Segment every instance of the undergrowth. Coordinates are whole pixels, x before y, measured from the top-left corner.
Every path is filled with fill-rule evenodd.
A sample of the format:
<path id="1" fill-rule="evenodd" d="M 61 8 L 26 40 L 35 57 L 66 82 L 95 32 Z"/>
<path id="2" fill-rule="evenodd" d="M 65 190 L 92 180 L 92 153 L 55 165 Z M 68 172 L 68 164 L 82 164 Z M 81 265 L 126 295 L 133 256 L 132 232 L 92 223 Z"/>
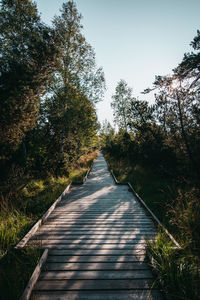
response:
<path id="1" fill-rule="evenodd" d="M 167 295 L 174 299 L 195 300 L 200 299 L 200 276 L 199 261 L 197 257 L 192 256 L 184 249 L 179 249 L 175 248 L 173 243 L 167 238 L 166 234 L 162 233 L 159 233 L 156 241 L 147 242 L 147 253 L 151 260 L 151 265 L 153 269 L 156 278 L 156 282 L 160 283 L 161 287 Z"/>
<path id="2" fill-rule="evenodd" d="M 104 154 L 108 162 L 110 167 L 113 171 L 115 175 L 120 182 L 130 182 L 136 192 L 146 203 L 149 207 L 162 222 L 169 225 L 169 219 L 166 213 L 167 207 L 174 197 L 178 196 L 176 185 L 168 179 L 161 177 L 154 173 L 151 169 L 145 168 L 139 165 L 134 165 L 125 160 L 116 160 L 108 154 Z"/>
<path id="3" fill-rule="evenodd" d="M 8 252 L 1 260 L 0 267 L 0 300 L 18 300 L 22 293 L 27 283 L 27 281 L 31 276 L 32 273 L 40 258 L 42 251 L 38 249 L 32 248 L 28 248 L 21 250 L 16 250 L 12 248 Z"/>
<path id="4" fill-rule="evenodd" d="M 40 257 L 40 252 L 36 249 L 15 250 L 14 247 L 19 241 L 28 231 L 32 226 L 45 212 L 60 195 L 71 181 L 81 182 L 85 176 L 94 159 L 95 159 L 99 151 L 95 151 L 89 154 L 82 155 L 70 171 L 68 177 L 63 176 L 59 177 L 48 176 L 50 177 L 36 179 L 32 178 L 27 179 L 18 186 L 15 190 L 15 192 L 10 191 L 7 197 L 1 197 L 0 206 L 0 279 L 0 300 L 17 300 L 22 292 L 32 272 Z"/>
<path id="5" fill-rule="evenodd" d="M 158 218 L 175 237 L 181 246 L 181 250 L 175 249 L 171 242 L 162 234 L 158 235 L 157 241 L 148 243 L 148 252 L 152 261 L 152 266 L 155 272 L 157 279 L 166 292 L 172 299 L 193 300 L 200 299 L 200 246 L 200 190 L 171 180 L 170 178 L 162 177 L 151 169 L 147 167 L 145 168 L 139 165 L 131 164 L 125 159 L 115 159 L 111 156 L 105 153 L 106 158 L 117 179 L 122 182 L 130 182 L 135 190 L 141 197 Z"/>

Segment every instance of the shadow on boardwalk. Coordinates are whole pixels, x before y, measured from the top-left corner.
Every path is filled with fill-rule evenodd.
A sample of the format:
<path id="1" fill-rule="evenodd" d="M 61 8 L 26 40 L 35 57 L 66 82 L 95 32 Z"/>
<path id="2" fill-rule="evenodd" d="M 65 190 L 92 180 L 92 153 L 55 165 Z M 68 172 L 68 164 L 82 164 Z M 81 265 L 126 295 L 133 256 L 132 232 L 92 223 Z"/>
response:
<path id="1" fill-rule="evenodd" d="M 70 193 L 66 195 L 33 238 L 30 243 L 42 248 L 50 249 L 46 265 L 35 287 L 32 297 L 34 299 L 102 299 L 162 299 L 157 287 L 151 288 L 154 280 L 145 258 L 145 238 L 154 238 L 156 231 L 152 222 L 138 202 L 129 191 L 127 186 L 119 186 L 115 184 L 112 177 L 107 169 L 106 163 L 101 153 L 100 153 L 85 184 L 72 188 Z"/>

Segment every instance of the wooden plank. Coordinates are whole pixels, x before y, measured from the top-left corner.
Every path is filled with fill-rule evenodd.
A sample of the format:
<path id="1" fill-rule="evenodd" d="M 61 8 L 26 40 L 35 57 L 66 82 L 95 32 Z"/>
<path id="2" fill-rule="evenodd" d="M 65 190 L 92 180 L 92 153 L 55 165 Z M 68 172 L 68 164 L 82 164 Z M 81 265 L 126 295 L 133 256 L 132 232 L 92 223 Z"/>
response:
<path id="1" fill-rule="evenodd" d="M 100 235 L 104 234 L 105 236 L 109 234 L 110 235 L 117 236 L 117 237 L 121 235 L 127 235 L 131 234 L 146 235 L 147 240 L 148 239 L 155 235 L 156 237 L 156 232 L 154 231 L 149 232 L 151 231 L 128 230 L 124 230 L 124 231 L 119 229 L 114 231 L 110 230 L 105 231 L 105 229 L 99 230 L 93 230 L 95 231 L 89 230 L 82 231 L 78 230 L 67 230 L 62 228 L 58 230 L 52 230 L 52 235 L 55 234 L 64 234 L 67 236 L 65 237 L 72 235 L 83 236 L 87 237 L 102 234 Z M 40 233 L 46 233 L 46 230 L 41 230 Z"/>
<path id="2" fill-rule="evenodd" d="M 48 218 L 48 222 L 55 221 L 63 222 L 74 221 L 85 220 L 83 221 L 92 220 L 97 220 L 102 222 L 107 220 L 110 221 L 121 221 L 128 220 L 136 222 L 142 222 L 153 223 L 148 217 L 144 216 L 119 216 L 121 217 L 115 216 L 106 217 L 96 216 L 76 216 L 78 217 L 72 216 L 67 217 L 55 216 L 50 216 L 52 217 Z"/>
<path id="3" fill-rule="evenodd" d="M 121 240 L 119 239 L 106 240 L 106 239 L 101 240 L 89 239 L 67 240 L 69 239 L 39 239 L 35 240 L 32 240 L 32 242 L 31 244 L 37 243 L 41 243 L 46 244 L 44 243 L 51 244 L 61 244 L 78 245 L 91 245 L 89 244 L 98 245 L 104 245 L 108 244 L 117 245 L 129 245 L 142 244 L 146 244 L 146 241 L 143 239 L 132 240 L 126 239 Z"/>
<path id="4" fill-rule="evenodd" d="M 125 196 L 124 195 L 125 199 L 123 199 L 119 197 L 114 197 L 111 199 L 107 199 L 103 198 L 100 196 L 98 196 L 95 200 L 93 195 L 92 194 L 91 198 L 82 196 L 75 198 L 77 199 L 72 199 L 64 201 L 58 204 L 58 207 L 67 206 L 84 205 L 91 206 L 91 205 L 95 207 L 98 206 L 100 207 L 106 205 L 107 208 L 112 208 L 123 207 L 123 206 L 132 208 L 133 209 L 142 209 L 139 203 L 133 201 L 132 197 L 129 199 Z"/>
<path id="5" fill-rule="evenodd" d="M 132 249 L 143 250 L 147 247 L 145 246 L 147 245 L 143 244 L 130 245 L 122 244 L 117 245 L 111 244 L 112 245 L 107 244 L 99 245 L 94 244 L 86 245 L 80 245 L 64 244 L 60 243 L 58 244 L 44 243 L 42 240 L 42 243 L 37 243 L 37 241 L 34 242 L 33 245 L 35 245 L 39 248 L 44 249 L 52 249 L 69 250 L 80 250 L 78 249 L 85 250 L 96 250 L 94 251 L 101 250 L 118 250 L 123 249 L 124 251 L 129 249 L 132 250 Z M 31 246 L 32 243 L 30 243 Z"/>
<path id="6" fill-rule="evenodd" d="M 20 249 L 24 247 L 32 236 L 34 235 L 41 225 L 46 219 L 48 217 L 55 207 L 61 200 L 62 199 L 62 195 L 65 195 L 68 191 L 70 187 L 70 183 L 63 192 L 43 216 L 43 217 L 38 220 L 37 222 L 29 231 L 24 237 L 15 247 L 15 249 Z"/>
<path id="7" fill-rule="evenodd" d="M 120 233 L 121 231 L 122 235 L 126 230 L 128 234 L 146 234 L 157 233 L 157 230 L 152 226 L 141 226 L 143 225 L 139 226 L 133 224 L 131 225 L 123 225 L 113 226 L 109 224 L 106 225 L 90 224 L 90 226 L 82 224 L 61 225 L 59 224 L 55 225 L 51 224 L 52 225 L 44 225 L 40 227 L 36 234 L 46 232 L 44 233 L 53 232 L 59 232 L 65 231 L 67 235 L 70 232 L 74 232 L 76 235 L 77 231 L 82 232 L 82 234 L 86 233 L 107 234 L 111 234 L 116 232 Z"/>
<path id="8" fill-rule="evenodd" d="M 52 271 L 42 272 L 40 275 L 40 280 L 66 280 L 77 279 L 75 280 L 83 279 L 87 280 L 88 279 L 117 279 L 115 280 L 124 279 L 142 279 L 146 278 L 152 279 L 153 277 L 152 272 L 149 270 L 119 270 L 101 271 L 97 270 L 91 271 L 85 270 L 83 271 L 78 270 L 74 271 Z"/>
<path id="9" fill-rule="evenodd" d="M 124 239 L 130 239 L 137 240 L 153 238 L 155 237 L 155 234 L 150 235 L 148 234 L 126 234 L 126 233 L 122 235 L 121 234 L 117 235 L 105 234 L 107 235 L 99 234 L 95 234 L 97 233 L 91 234 L 83 234 L 85 235 L 77 234 L 66 234 L 61 232 L 61 233 L 58 232 L 53 234 L 48 232 L 47 233 L 43 233 L 34 235 L 31 239 L 31 240 L 38 239 L 67 239 L 72 241 L 74 240 L 75 241 L 79 239 L 84 239 L 89 240 L 87 239 L 93 240 L 97 240 L 102 241 L 100 240 L 114 239 L 119 241 L 123 238 Z"/>
<path id="10" fill-rule="evenodd" d="M 88 262 L 79 262 L 71 263 L 67 262 L 55 263 L 50 263 L 48 262 L 45 267 L 45 271 L 50 271 L 79 270 L 96 270 L 94 271 L 101 270 L 148 270 L 149 268 L 147 264 L 143 262 L 94 262 L 96 263 Z"/>
<path id="11" fill-rule="evenodd" d="M 67 222 L 74 221 L 72 222 L 85 221 L 96 221 L 100 222 L 111 221 L 116 221 L 121 222 L 119 221 L 136 222 L 148 222 L 153 224 L 152 220 L 146 216 L 135 216 L 127 217 L 123 216 L 117 217 L 116 216 L 104 217 L 98 216 L 100 217 L 95 216 L 95 217 L 88 216 L 86 217 L 82 216 L 76 217 L 64 217 L 56 216 L 54 217 L 48 218 L 48 222 L 56 221 L 63 222 Z"/>
<path id="12" fill-rule="evenodd" d="M 130 229 L 128 230 L 134 229 L 132 230 L 136 229 L 140 230 L 141 229 L 148 229 L 150 230 L 154 228 L 156 228 L 151 225 L 153 224 L 138 223 L 140 224 L 134 223 L 128 223 L 124 222 L 120 223 L 111 223 L 107 222 L 103 223 L 93 222 L 84 223 L 80 222 L 74 223 L 46 223 L 45 225 L 49 227 L 50 231 L 53 228 L 59 228 L 73 229 L 77 228 L 82 229 L 80 228 L 87 229 L 92 229 L 94 230 L 99 228 L 112 229 L 113 229 L 114 226 L 117 229 Z"/>
<path id="13" fill-rule="evenodd" d="M 46 249 L 43 254 L 39 261 L 39 262 L 36 267 L 26 287 L 23 294 L 20 298 L 20 300 L 29 300 L 30 296 L 34 286 L 36 283 L 38 279 L 42 268 L 47 258 L 48 254 L 48 250 Z"/>
<path id="14" fill-rule="evenodd" d="M 138 233 L 142 234 L 147 233 L 151 234 L 155 232 L 157 230 L 146 228 L 141 227 L 141 228 L 136 227 L 132 227 L 131 229 L 130 225 L 128 228 L 121 227 L 117 228 L 117 227 L 113 229 L 113 227 L 104 228 L 98 227 L 100 226 L 93 228 L 83 228 L 85 227 L 78 228 L 74 227 L 74 228 L 69 227 L 65 226 L 67 227 L 61 226 L 63 227 L 53 226 L 51 227 L 49 226 L 45 227 L 41 227 L 40 232 L 43 232 L 51 230 L 52 233 L 56 231 L 62 232 L 63 231 L 67 233 L 70 233 L 77 232 L 80 234 L 88 233 L 92 234 L 96 232 L 96 233 L 107 234 L 105 233 L 113 234 L 118 233 L 116 234 L 122 233 L 120 234 L 127 233 L 134 234 Z"/>
<path id="15" fill-rule="evenodd" d="M 83 238 L 71 239 L 56 239 L 51 237 L 48 239 L 38 239 L 34 240 L 34 239 L 31 241 L 42 241 L 50 243 L 54 243 L 59 244 L 57 243 L 72 244 L 111 244 L 127 244 L 146 243 L 145 239 L 144 238 L 138 239 L 140 238 L 134 239 L 127 238 L 125 239 L 92 239 L 88 238 L 88 239 Z"/>
<path id="16" fill-rule="evenodd" d="M 76 231 L 89 232 L 94 233 L 92 232 L 100 233 L 100 231 L 106 232 L 108 233 L 113 232 L 113 226 L 115 230 L 122 233 L 127 231 L 127 234 L 132 232 L 133 234 L 135 233 L 156 232 L 154 228 L 151 226 L 145 226 L 139 225 L 141 226 L 133 225 L 130 226 L 126 225 L 121 225 L 115 226 L 107 225 L 92 225 L 91 223 L 91 226 L 78 224 L 79 225 L 64 225 L 64 226 L 57 224 L 59 225 L 51 225 L 44 227 L 39 231 L 41 232 L 52 231 L 64 231 L 67 233 L 71 231 Z"/>
<path id="17" fill-rule="evenodd" d="M 105 256 L 101 255 L 89 255 L 91 256 L 83 255 L 72 256 L 68 255 L 49 255 L 47 259 L 47 262 L 53 262 L 58 263 L 63 262 L 61 263 L 72 262 L 91 262 L 89 263 L 96 262 L 94 263 L 101 262 L 126 262 L 146 262 L 146 258 L 145 255 L 124 255 L 120 254 L 122 255 L 109 255 Z"/>
<path id="18" fill-rule="evenodd" d="M 42 223 L 42 219 L 40 219 L 30 230 L 20 241 L 15 247 L 15 249 L 20 249 L 24 247 L 30 239 L 37 231 L 41 225 Z"/>
<path id="19" fill-rule="evenodd" d="M 64 224 L 60 223 L 46 223 L 44 227 L 42 228 L 46 228 L 48 227 L 51 231 L 51 229 L 66 228 L 67 230 L 79 228 L 81 231 L 81 229 L 85 230 L 92 229 L 92 230 L 104 228 L 104 230 L 110 229 L 113 230 L 113 226 L 116 230 L 121 229 L 130 231 L 135 229 L 136 230 L 146 230 L 148 229 L 150 231 L 156 228 L 151 225 L 153 224 L 147 224 L 143 223 L 139 224 L 131 223 L 97 223 L 91 223 L 87 222 L 89 223 L 68 223 Z"/>
<path id="20" fill-rule="evenodd" d="M 118 212 L 114 213 L 116 212 L 111 213 L 106 211 L 102 211 L 102 213 L 97 211 L 91 212 L 93 211 L 88 211 L 84 212 L 80 211 L 74 211 L 76 212 L 71 211 L 70 214 L 67 214 L 61 211 L 57 212 L 56 208 L 52 213 L 51 216 L 55 216 L 53 215 L 60 216 L 78 216 L 82 215 L 87 216 L 100 216 L 104 215 L 107 216 L 112 215 L 117 216 L 148 216 L 145 213 L 140 210 L 141 211 L 137 213 L 132 212 L 134 213 L 127 212 L 123 213 Z M 137 214 L 139 213 L 139 215 Z"/>
<path id="21" fill-rule="evenodd" d="M 147 220 L 152 222 L 152 220 L 147 216 L 138 212 L 139 213 L 133 214 L 128 214 L 124 213 L 116 214 L 108 214 L 104 212 L 100 213 L 93 214 L 95 213 L 88 214 L 84 213 L 71 213 L 67 214 L 63 213 L 52 213 L 49 219 L 53 219 L 52 220 L 56 219 L 67 220 L 71 219 L 75 220 L 80 218 L 81 219 L 99 219 L 101 220 L 113 218 L 111 219 L 122 219 L 141 220 Z"/>
<path id="22" fill-rule="evenodd" d="M 116 190 L 116 192 L 106 189 L 97 189 L 95 190 L 91 188 L 87 191 L 83 191 L 79 193 L 69 194 L 68 197 L 63 199 L 63 204 L 76 202 L 81 200 L 81 199 L 86 202 L 96 203 L 100 200 L 109 206 L 111 202 L 112 203 L 116 204 L 127 203 L 134 204 L 139 207 L 139 203 L 134 197 L 132 193 L 129 193 L 123 192 L 120 194 L 119 190 Z M 122 203 L 119 203 L 119 199 L 120 201 Z"/>
<path id="23" fill-rule="evenodd" d="M 116 290 L 126 289 L 124 290 L 131 289 L 151 289 L 155 288 L 153 285 L 153 280 L 151 279 L 139 279 L 141 280 L 133 279 L 124 279 L 126 280 L 120 279 L 122 280 L 117 280 L 117 284 L 116 285 L 116 280 L 48 280 L 41 280 L 37 282 L 34 289 L 37 290 L 43 290 L 43 291 L 47 290 L 51 291 L 72 290 Z"/>
<path id="24" fill-rule="evenodd" d="M 141 209 L 135 209 L 135 206 L 133 205 L 127 205 L 122 203 L 120 206 L 116 205 L 112 205 L 106 206 L 102 204 L 103 205 L 95 205 L 91 203 L 86 204 L 82 204 L 74 203 L 72 204 L 67 204 L 60 206 L 57 207 L 57 210 L 60 211 L 76 210 L 81 211 L 85 209 L 95 211 L 93 210 L 100 211 L 108 211 L 110 210 L 116 212 L 116 211 L 120 211 L 127 212 L 130 208 L 130 210 L 134 210 L 134 212 L 141 211 Z"/>
<path id="25" fill-rule="evenodd" d="M 112 206 L 108 207 L 107 208 L 102 205 L 103 206 L 85 205 L 67 205 L 57 209 L 57 212 L 67 213 L 74 212 L 79 212 L 81 211 L 83 213 L 88 212 L 92 212 L 92 213 L 96 212 L 96 213 L 98 212 L 102 214 L 106 212 L 106 211 L 113 214 L 117 212 L 121 213 L 125 213 L 130 210 L 130 211 L 133 210 L 132 207 L 128 207 L 123 206 L 117 207 Z M 133 213 L 138 214 L 142 211 L 140 210 L 134 210 Z"/>
<path id="26" fill-rule="evenodd" d="M 42 300 L 58 300 L 56 299 L 63 300 L 108 300 L 129 300 L 127 299 L 134 300 L 161 300 L 163 299 L 159 291 L 157 290 L 137 290 L 129 289 L 128 291 L 126 290 L 109 290 L 103 291 L 105 290 L 89 291 L 78 291 L 80 290 L 74 291 L 35 291 L 33 297 L 33 299 Z"/>
<path id="27" fill-rule="evenodd" d="M 138 213 L 136 214 L 138 215 L 129 215 L 123 214 L 119 215 L 113 214 L 108 215 L 104 215 L 105 213 L 105 212 L 98 215 L 94 215 L 90 214 L 88 215 L 84 214 L 80 215 L 70 215 L 72 214 L 62 215 L 60 216 L 59 214 L 53 215 L 52 214 L 48 220 L 53 220 L 57 219 L 62 220 L 75 220 L 79 219 L 84 220 L 91 220 L 91 219 L 103 221 L 104 220 L 143 220 L 152 221 L 148 216 L 142 215 Z"/>
<path id="28" fill-rule="evenodd" d="M 93 251 L 84 249 L 84 251 L 80 249 L 79 249 L 75 251 L 70 249 L 71 250 L 61 249 L 50 249 L 51 256 L 52 255 L 85 255 L 107 255 L 137 255 L 137 254 L 141 255 L 146 254 L 146 250 L 142 249 L 120 249 L 116 249 L 109 251 L 108 249 L 106 250 L 104 249 L 103 251 L 102 249 Z"/>
<path id="29" fill-rule="evenodd" d="M 46 226 L 42 228 L 46 229 L 49 228 L 49 230 L 60 229 L 62 228 L 68 230 L 93 230 L 93 231 L 98 230 L 105 230 L 103 231 L 109 230 L 113 230 L 113 228 L 116 230 L 121 230 L 125 231 L 138 230 L 138 231 L 142 230 L 155 231 L 155 227 L 154 227 L 150 224 L 106 224 L 100 224 L 96 223 L 92 224 L 93 223 L 85 224 L 80 223 L 76 224 L 61 224 L 57 223 L 59 224 L 45 224 Z"/>
<path id="30" fill-rule="evenodd" d="M 139 211 L 133 211 L 132 213 L 128 212 L 121 212 L 115 211 L 117 212 L 113 211 L 115 210 L 108 212 L 104 210 L 100 211 L 95 210 L 95 211 L 90 210 L 92 211 L 86 210 L 88 211 L 68 211 L 70 212 L 62 211 L 57 211 L 57 209 L 53 211 L 51 216 L 64 216 L 62 217 L 71 216 L 92 216 L 118 216 L 116 217 L 125 216 L 139 217 L 142 216 L 147 217 L 147 215 L 143 212 L 141 210 Z M 148 217 L 149 219 L 149 216 Z"/>
<path id="31" fill-rule="evenodd" d="M 102 158 L 101 176 L 97 175 L 95 169 L 84 185 L 80 187 L 72 188 L 69 194 L 59 203 L 43 225 L 41 226 L 36 235 L 32 238 L 31 243 L 36 245 L 41 248 L 49 248 L 49 254 L 47 262 L 35 287 L 33 295 L 38 300 L 45 295 L 51 297 L 51 299 L 68 299 L 69 292 L 71 296 L 70 300 L 77 299 L 94 299 L 108 300 L 108 294 L 111 300 L 123 299 L 125 291 L 126 299 L 147 299 L 151 299 L 143 296 L 152 293 L 151 288 L 154 280 L 145 258 L 146 252 L 146 243 L 145 238 L 153 238 L 157 232 L 152 221 L 144 211 L 141 206 L 132 194 L 128 190 L 128 186 L 116 186 L 108 171 L 105 178 L 105 168 L 106 164 Z M 46 300 L 49 298 L 42 298 Z"/>
<path id="32" fill-rule="evenodd" d="M 82 212 L 78 211 L 66 213 L 61 211 L 57 212 L 58 211 L 54 211 L 51 215 L 53 217 L 65 218 L 70 217 L 74 218 L 75 217 L 97 217 L 101 218 L 113 216 L 111 217 L 126 217 L 137 218 L 143 217 L 149 219 L 149 216 L 148 216 L 142 212 L 138 211 L 139 212 L 128 213 L 124 212 L 112 212 L 108 213 L 107 211 L 96 212 L 98 211 L 90 212 L 91 211 Z"/>
<path id="33" fill-rule="evenodd" d="M 51 206 L 46 212 L 43 216 L 42 218 L 42 222 L 44 222 L 49 216 L 61 200 L 66 194 L 68 192 L 71 185 L 71 183 L 70 183 L 63 192 L 60 196 Z"/>
<path id="34" fill-rule="evenodd" d="M 148 212 L 153 218 L 156 222 L 165 232 L 170 238 L 176 246 L 177 248 L 181 249 L 181 246 L 180 245 L 169 232 L 163 225 L 155 215 L 148 207 L 146 204 L 139 196 L 134 190 L 131 184 L 129 182 L 128 184 L 130 188 L 131 188 L 133 192 L 136 196 L 140 202 L 145 208 Z"/>
<path id="35" fill-rule="evenodd" d="M 80 223 L 78 222 L 85 223 L 91 222 L 98 223 L 103 223 L 101 224 L 108 223 L 116 223 L 114 224 L 121 223 L 125 223 L 143 224 L 152 224 L 153 226 L 153 222 L 149 219 L 145 218 L 106 218 L 61 218 L 57 217 L 55 218 L 49 218 L 46 224 L 55 223 L 59 223 L 63 224 L 68 223 Z"/>

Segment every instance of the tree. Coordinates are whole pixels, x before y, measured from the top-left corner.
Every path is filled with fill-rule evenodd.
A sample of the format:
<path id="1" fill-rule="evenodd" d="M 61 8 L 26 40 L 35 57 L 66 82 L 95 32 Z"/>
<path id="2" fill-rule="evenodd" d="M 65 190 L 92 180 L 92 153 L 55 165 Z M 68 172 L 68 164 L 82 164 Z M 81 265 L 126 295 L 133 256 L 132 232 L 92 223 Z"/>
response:
<path id="1" fill-rule="evenodd" d="M 45 147 L 46 158 L 45 167 L 48 171 L 50 168 L 52 172 L 62 172 L 63 169 L 69 169 L 69 165 L 80 155 L 85 147 L 89 147 L 92 139 L 95 135 L 98 127 L 96 113 L 93 104 L 88 100 L 86 96 L 80 94 L 74 88 L 68 89 L 68 94 L 61 90 L 46 99 L 42 106 L 42 118 L 39 127 L 42 131 L 47 133 L 48 138 L 42 147 Z M 64 110 L 65 103 L 67 103 L 67 109 Z M 64 131 L 65 135 L 62 135 Z"/>
<path id="2" fill-rule="evenodd" d="M 60 148 L 58 158 L 59 163 L 64 159 L 64 151 L 65 145 L 67 142 L 69 147 L 69 134 L 73 129 L 72 123 L 78 121 L 73 118 L 73 114 L 69 114 L 74 110 L 74 105 L 82 107 L 82 102 L 85 98 L 85 105 L 87 110 L 89 100 L 91 103 L 91 107 L 93 107 L 93 103 L 99 102 L 105 87 L 104 75 L 101 68 L 97 70 L 95 63 L 95 55 L 93 49 L 87 42 L 82 33 L 81 16 L 78 12 L 75 4 L 73 1 L 69 1 L 63 4 L 61 11 L 61 16 L 56 16 L 53 22 L 55 30 L 61 41 L 61 52 L 62 54 L 59 59 L 59 66 L 55 72 L 54 81 L 54 85 L 51 90 L 53 94 L 55 109 L 55 113 L 61 117 L 57 122 L 60 126 L 58 137 L 60 140 Z M 82 132 L 81 121 L 80 124 L 80 128 L 76 127 L 76 133 L 78 134 Z M 93 113 L 90 109 L 91 116 L 89 114 L 88 118 L 92 117 Z M 76 102 L 79 98 L 80 103 Z M 87 132 L 86 126 L 84 130 Z M 56 101 L 58 102 L 56 106 Z"/>
<path id="3" fill-rule="evenodd" d="M 62 55 L 60 58 L 60 66 L 57 70 L 56 74 L 57 84 L 60 87 L 64 86 L 67 90 L 68 85 L 70 85 L 77 89 L 83 94 L 88 97 L 89 100 L 95 103 L 99 101 L 103 95 L 105 84 L 104 74 L 101 68 L 97 69 L 95 62 L 95 54 L 90 44 L 88 44 L 85 38 L 82 33 L 81 16 L 78 12 L 75 4 L 73 1 L 69 1 L 64 3 L 61 10 L 61 16 L 56 16 L 53 21 L 54 26 L 56 33 L 61 39 L 61 47 Z M 68 92 L 66 89 L 66 93 Z"/>
<path id="4" fill-rule="evenodd" d="M 153 120 L 153 116 L 154 108 L 153 106 L 149 106 L 147 101 L 137 100 L 139 99 L 132 98 L 130 102 L 130 105 L 128 109 L 128 125 L 130 129 L 135 130 L 139 130 L 143 127 L 147 128 L 151 123 Z"/>
<path id="5" fill-rule="evenodd" d="M 58 54 L 57 44 L 58 40 L 55 36 L 55 32 L 41 22 L 37 10 L 36 5 L 29 0 L 1 0 L 0 23 L 0 89 L 1 97 L 0 110 L 1 118 L 0 135 L 1 139 L 0 146 L 1 150 L 0 153 L 5 159 L 5 153 L 11 154 L 19 147 L 26 132 L 34 127 L 38 116 L 40 101 L 40 96 L 45 93 L 46 85 L 50 78 L 56 67 L 56 58 Z"/>
<path id="6" fill-rule="evenodd" d="M 200 70 L 200 32 L 198 29 L 197 32 L 197 37 L 196 35 L 191 43 L 192 48 L 198 53 L 190 52 L 192 53 L 186 53 L 183 58 L 182 62 L 174 70 L 175 75 L 181 80 L 184 79 L 190 79 L 190 88 L 193 87 L 197 87 L 199 91 Z"/>
<path id="7" fill-rule="evenodd" d="M 100 131 L 99 133 L 101 142 L 101 146 L 103 147 L 107 147 L 110 146 L 111 142 L 113 139 L 115 131 L 114 130 L 110 123 L 106 118 L 101 125 Z"/>
<path id="8" fill-rule="evenodd" d="M 116 125 L 120 128 L 125 129 L 127 132 L 128 126 L 128 112 L 130 105 L 132 97 L 132 90 L 127 84 L 125 81 L 126 80 L 120 80 L 117 85 L 116 90 L 115 88 L 115 93 L 112 97 L 113 101 L 112 100 L 111 106 L 113 110 L 114 114 L 114 121 Z"/>
<path id="9" fill-rule="evenodd" d="M 170 143 L 174 145 L 179 158 L 182 162 L 184 166 L 186 162 L 190 164 L 194 170 L 198 164 L 198 158 L 197 160 L 200 145 L 199 140 L 199 124 L 196 112 L 197 112 L 198 108 L 198 100 L 196 94 L 193 89 L 190 85 L 187 80 L 178 78 L 176 74 L 172 76 L 156 76 L 156 79 L 154 83 L 154 89 L 157 89 L 157 93 L 155 94 L 156 104 L 155 106 L 158 120 L 164 129 L 167 143 Z"/>

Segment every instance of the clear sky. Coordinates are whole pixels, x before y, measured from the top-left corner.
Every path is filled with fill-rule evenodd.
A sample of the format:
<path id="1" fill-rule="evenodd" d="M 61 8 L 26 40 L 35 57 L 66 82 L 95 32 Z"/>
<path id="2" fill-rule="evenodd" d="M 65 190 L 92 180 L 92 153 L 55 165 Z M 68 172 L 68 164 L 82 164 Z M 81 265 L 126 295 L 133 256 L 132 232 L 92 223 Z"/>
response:
<path id="1" fill-rule="evenodd" d="M 103 67 L 105 74 L 107 89 L 104 101 L 97 105 L 98 118 L 102 122 L 105 118 L 112 123 L 112 111 L 110 107 L 111 95 L 114 94 L 117 83 L 120 79 L 125 79 L 130 87 L 133 89 L 133 96 L 153 102 L 153 95 L 144 95 L 140 94 L 145 88 L 150 87 L 156 75 L 165 75 L 170 74 L 172 69 L 177 66 L 182 59 L 185 52 L 190 52 L 192 49 L 189 45 L 200 26 L 200 0 L 75 0 L 78 10 L 83 16 L 82 22 L 84 29 L 83 33 L 96 52 L 96 60 L 98 65 Z M 36 2 L 43 21 L 49 25 L 54 15 L 59 13 L 63 0 L 37 0 Z"/>

